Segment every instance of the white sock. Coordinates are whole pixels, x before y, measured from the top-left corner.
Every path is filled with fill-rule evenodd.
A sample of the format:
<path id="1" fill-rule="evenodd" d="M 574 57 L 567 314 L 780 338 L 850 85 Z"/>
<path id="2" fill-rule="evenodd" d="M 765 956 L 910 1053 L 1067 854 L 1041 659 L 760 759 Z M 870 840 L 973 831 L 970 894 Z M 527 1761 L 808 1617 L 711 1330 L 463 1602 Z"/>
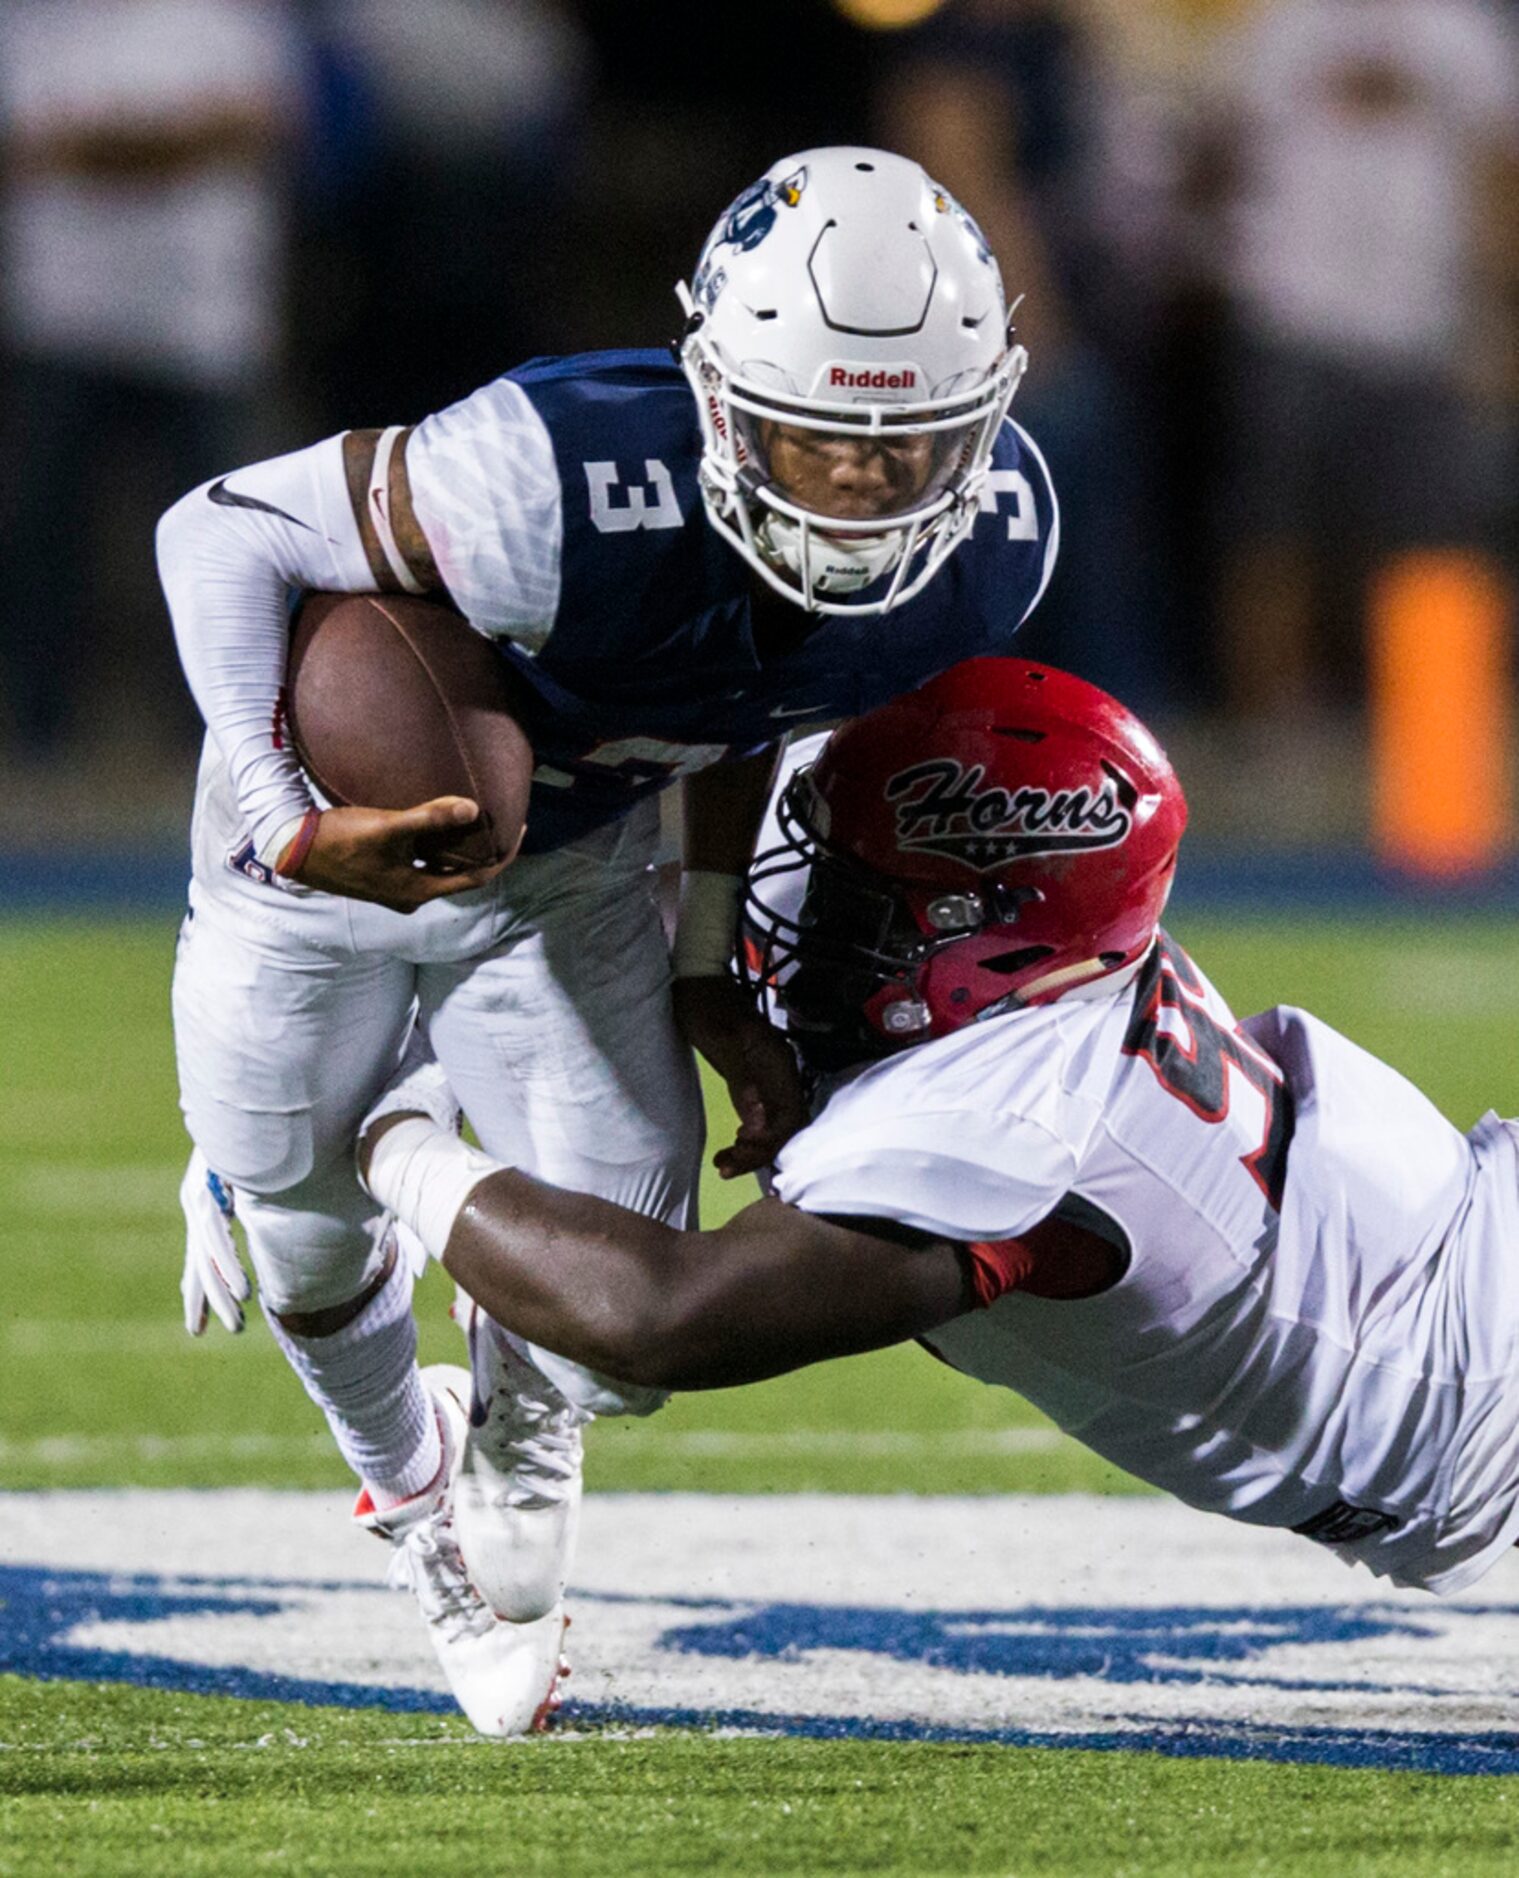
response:
<path id="1" fill-rule="evenodd" d="M 435 1480 L 444 1454 L 436 1408 L 421 1380 L 416 1363 L 417 1331 L 411 1308 L 413 1281 L 403 1259 L 397 1258 L 389 1278 L 358 1315 L 333 1335 L 317 1337 L 292 1334 L 267 1307 L 264 1312 L 275 1339 L 311 1397 L 322 1410 L 344 1459 L 369 1489 L 378 1508 L 393 1505 L 422 1491 Z"/>
<path id="2" fill-rule="evenodd" d="M 458 1214 L 478 1182 L 504 1165 L 445 1131 L 428 1118 L 419 1116 L 393 1125 L 380 1138 L 372 1151 L 364 1182 L 371 1194 L 417 1234 L 430 1256 L 440 1259 Z"/>

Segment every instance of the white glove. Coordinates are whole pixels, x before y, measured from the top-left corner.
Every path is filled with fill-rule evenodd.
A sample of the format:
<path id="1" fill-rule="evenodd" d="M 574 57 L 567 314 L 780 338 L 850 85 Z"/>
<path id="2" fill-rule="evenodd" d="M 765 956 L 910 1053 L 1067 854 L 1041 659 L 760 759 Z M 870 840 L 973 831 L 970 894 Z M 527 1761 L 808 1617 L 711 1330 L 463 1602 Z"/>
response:
<path id="1" fill-rule="evenodd" d="M 206 1328 L 211 1311 L 231 1334 L 240 1333 L 244 1327 L 243 1303 L 251 1296 L 251 1285 L 238 1257 L 230 1227 L 235 1214 L 231 1191 L 209 1168 L 199 1148 L 193 1149 L 179 1194 L 186 1221 L 186 1255 L 181 1284 L 185 1326 L 191 1336 L 200 1336 Z"/>

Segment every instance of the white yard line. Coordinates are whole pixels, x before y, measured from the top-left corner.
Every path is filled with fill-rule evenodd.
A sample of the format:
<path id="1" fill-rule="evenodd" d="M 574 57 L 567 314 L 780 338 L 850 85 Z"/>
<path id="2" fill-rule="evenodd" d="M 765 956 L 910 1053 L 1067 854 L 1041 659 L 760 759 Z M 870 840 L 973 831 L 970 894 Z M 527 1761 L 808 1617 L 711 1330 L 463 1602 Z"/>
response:
<path id="1" fill-rule="evenodd" d="M 145 1357 L 194 1353 L 198 1349 L 177 1318 L 177 1302 L 166 1260 L 162 1319 L 153 1321 L 77 1320 L 42 1318 L 15 1318 L 0 1331 L 0 1352 L 13 1357 L 89 1357 L 105 1354 Z M 198 1347 L 215 1355 L 223 1353 L 223 1333 L 218 1332 Z"/>
<path id="2" fill-rule="evenodd" d="M 788 1456 L 849 1457 L 960 1458 L 1054 1451 L 1067 1439 L 1057 1431 L 1043 1427 L 933 1432 L 806 1430 L 754 1432 L 656 1430 L 660 1452 L 675 1458 L 763 1459 Z M 301 1457 L 323 1456 L 332 1451 L 329 1437 L 323 1433 L 290 1436 L 250 1432 L 241 1434 L 176 1435 L 67 1434 L 24 1438 L 0 1437 L 0 1464 L 78 1465 L 116 1458 L 149 1461 Z"/>
<path id="3" fill-rule="evenodd" d="M 1364 968 L 1365 977 L 1380 1003 L 1393 1010 L 1408 1008 L 1427 1016 L 1491 1018 L 1495 1023 L 1510 1019 L 1519 1006 L 1519 990 L 1510 956 L 1488 956 L 1464 950 L 1420 947 L 1411 951 L 1393 951 L 1371 957 Z"/>
<path id="4" fill-rule="evenodd" d="M 305 1459 L 332 1454 L 331 1438 L 325 1433 L 291 1436 L 253 1433 L 162 1436 L 147 1434 L 75 1434 L 20 1438 L 0 1437 L 0 1465 L 25 1463 L 59 1466 L 97 1463 L 114 1457 L 136 1461 L 274 1458 L 284 1457 Z"/>
<path id="5" fill-rule="evenodd" d="M 833 1429 L 800 1429 L 760 1432 L 655 1430 L 660 1446 L 690 1457 L 755 1458 L 789 1455 L 853 1455 L 877 1457 L 987 1456 L 1052 1451 L 1064 1445 L 1068 1438 L 1053 1428 L 964 1429 L 923 1432 Z"/>
<path id="6" fill-rule="evenodd" d="M 129 1163 L 112 1167 L 70 1162 L 33 1161 L 2 1176 L 8 1204 L 22 1206 L 54 1217 L 119 1219 L 163 1212 L 171 1218 L 177 1211 L 177 1194 L 184 1167 L 166 1163 Z"/>

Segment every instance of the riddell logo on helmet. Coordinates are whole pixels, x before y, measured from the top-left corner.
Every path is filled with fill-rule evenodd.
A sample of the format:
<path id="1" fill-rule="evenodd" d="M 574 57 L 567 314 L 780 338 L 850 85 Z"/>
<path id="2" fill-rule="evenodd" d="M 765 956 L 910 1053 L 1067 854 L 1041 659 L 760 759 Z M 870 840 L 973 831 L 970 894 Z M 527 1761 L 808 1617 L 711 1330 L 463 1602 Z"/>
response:
<path id="1" fill-rule="evenodd" d="M 1132 814 L 1119 802 L 1115 788 L 1106 781 L 1096 788 L 1024 786 L 1013 791 L 986 784 L 983 765 L 968 768 L 951 758 L 920 763 L 894 775 L 885 787 L 886 800 L 896 803 L 896 843 L 903 852 L 932 852 L 958 859 L 984 874 L 1019 856 L 1121 846 L 1132 828 Z"/>
<path id="2" fill-rule="evenodd" d="M 829 388 L 860 390 L 912 390 L 917 388 L 918 376 L 914 368 L 905 366 L 889 368 L 852 367 L 840 364 L 828 367 L 827 381 Z"/>

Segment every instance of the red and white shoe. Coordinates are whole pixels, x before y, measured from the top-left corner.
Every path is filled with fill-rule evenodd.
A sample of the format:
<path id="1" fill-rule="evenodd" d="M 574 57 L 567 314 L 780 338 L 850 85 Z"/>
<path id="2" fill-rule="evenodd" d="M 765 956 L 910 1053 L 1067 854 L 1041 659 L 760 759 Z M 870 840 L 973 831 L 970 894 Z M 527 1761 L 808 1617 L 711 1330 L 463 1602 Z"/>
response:
<path id="1" fill-rule="evenodd" d="M 413 1591 L 440 1663 L 462 1711 L 481 1735 L 505 1737 L 543 1730 L 562 1700 L 561 1684 L 570 1671 L 562 1645 L 568 1622 L 560 1601 L 527 1624 L 501 1622 L 469 1578 L 454 1530 L 453 1490 L 465 1444 L 471 1377 L 461 1366 L 434 1365 L 421 1373 L 437 1407 L 444 1448 L 441 1484 L 383 1512 L 375 1508 L 367 1489 L 360 1493 L 353 1516 L 358 1524 L 394 1546 L 389 1582 Z"/>

